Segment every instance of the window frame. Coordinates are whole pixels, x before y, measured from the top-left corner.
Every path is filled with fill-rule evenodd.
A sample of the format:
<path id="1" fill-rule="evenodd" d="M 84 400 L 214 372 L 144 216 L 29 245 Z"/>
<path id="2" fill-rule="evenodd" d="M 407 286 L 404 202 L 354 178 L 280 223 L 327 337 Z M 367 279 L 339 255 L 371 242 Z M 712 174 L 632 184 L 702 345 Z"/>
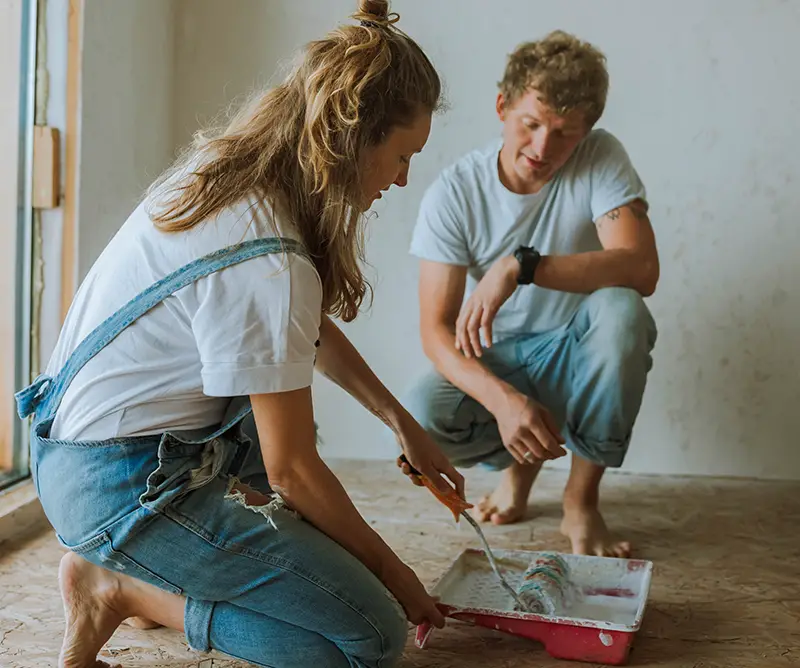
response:
<path id="1" fill-rule="evenodd" d="M 20 420 L 16 412 L 14 393 L 30 382 L 32 259 L 33 206 L 32 201 L 34 118 L 35 100 L 37 5 L 36 0 L 6 0 L 3 9 L 4 17 L 9 20 L 0 22 L 0 68 L 6 68 L 0 76 L 5 79 L 3 92 L 11 102 L 0 108 L 0 142 L 4 155 L 13 157 L 0 170 L 10 176 L 6 181 L 11 185 L 0 195 L 8 204 L 0 204 L 7 211 L 0 216 L 0 227 L 8 243 L 0 245 L 0 282 L 9 298 L 0 310 L 0 339 L 8 349 L 13 348 L 13 355 L 6 355 L 0 366 L 0 393 L 3 409 L 0 413 L 0 490 L 29 476 L 29 453 L 28 421 Z M 17 129 L 16 142 L 13 135 L 15 125 Z M 16 170 L 13 158 L 16 153 Z M 17 93 L 15 104 L 13 90 Z"/>

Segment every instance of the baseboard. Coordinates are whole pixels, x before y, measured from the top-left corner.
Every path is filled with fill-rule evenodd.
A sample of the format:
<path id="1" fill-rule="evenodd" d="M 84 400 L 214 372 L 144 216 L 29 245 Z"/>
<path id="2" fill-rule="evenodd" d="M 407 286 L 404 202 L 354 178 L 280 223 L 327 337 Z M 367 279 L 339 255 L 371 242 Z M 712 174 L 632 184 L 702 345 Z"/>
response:
<path id="1" fill-rule="evenodd" d="M 25 480 L 0 493 L 0 556 L 5 550 L 5 546 L 26 536 L 44 530 L 48 525 L 46 518 L 31 480 Z"/>

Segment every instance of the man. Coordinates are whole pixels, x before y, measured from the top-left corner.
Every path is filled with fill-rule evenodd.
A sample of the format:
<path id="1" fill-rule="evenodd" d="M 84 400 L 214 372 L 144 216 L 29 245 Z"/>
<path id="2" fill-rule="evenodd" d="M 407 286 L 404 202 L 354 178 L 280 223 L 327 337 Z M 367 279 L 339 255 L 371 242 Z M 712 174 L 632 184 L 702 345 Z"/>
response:
<path id="1" fill-rule="evenodd" d="M 425 193 L 410 251 L 421 260 L 420 279 L 421 334 L 424 351 L 436 368 L 409 393 L 405 403 L 458 467 L 481 465 L 504 472 L 500 486 L 476 507 L 481 520 L 502 524 L 522 520 L 533 483 L 544 461 L 572 453 L 571 471 L 564 493 L 562 531 L 575 553 L 625 557 L 630 554 L 629 542 L 613 540 L 599 511 L 599 487 L 605 468 L 622 466 L 642 399 L 657 330 L 643 299 L 654 292 L 659 274 L 659 261 L 644 187 L 619 140 L 595 126 L 604 109 L 609 81 L 604 57 L 596 48 L 559 30 L 536 42 L 522 45 L 510 56 L 497 100 L 497 114 L 503 125 L 502 140 L 470 153 L 444 171 Z"/>

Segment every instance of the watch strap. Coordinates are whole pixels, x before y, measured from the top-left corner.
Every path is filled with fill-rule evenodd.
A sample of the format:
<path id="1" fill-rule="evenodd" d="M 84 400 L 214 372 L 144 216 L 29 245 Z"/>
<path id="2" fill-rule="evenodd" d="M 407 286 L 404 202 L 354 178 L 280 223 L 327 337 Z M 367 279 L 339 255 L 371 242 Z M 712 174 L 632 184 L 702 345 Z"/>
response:
<path id="1" fill-rule="evenodd" d="M 536 269 L 541 258 L 540 254 L 535 248 L 523 246 L 516 248 L 514 255 L 520 266 L 520 270 L 517 279 L 517 283 L 521 285 L 528 285 L 533 283 Z"/>

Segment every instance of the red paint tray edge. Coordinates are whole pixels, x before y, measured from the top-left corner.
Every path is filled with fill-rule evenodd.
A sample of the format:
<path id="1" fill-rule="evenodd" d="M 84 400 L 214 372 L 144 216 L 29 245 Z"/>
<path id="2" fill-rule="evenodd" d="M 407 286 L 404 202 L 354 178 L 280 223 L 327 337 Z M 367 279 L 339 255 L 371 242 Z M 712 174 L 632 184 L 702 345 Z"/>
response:
<path id="1" fill-rule="evenodd" d="M 615 566 L 638 576 L 634 581 L 638 586 L 635 591 L 628 591 L 625 595 L 636 599 L 636 611 L 633 619 L 626 623 L 568 616 L 551 616 L 448 602 L 448 590 L 459 577 L 468 560 L 482 559 L 489 563 L 482 549 L 467 549 L 462 551 L 435 583 L 430 593 L 440 599 L 439 606 L 445 616 L 460 621 L 539 641 L 553 658 L 611 665 L 623 665 L 627 663 L 635 635 L 639 629 L 646 609 L 653 569 L 653 562 L 636 559 L 617 559 L 566 554 L 561 554 L 569 563 L 599 566 Z M 542 552 L 515 550 L 493 550 L 500 560 L 516 560 L 520 562 L 529 562 Z M 416 629 L 416 646 L 424 650 L 433 630 L 432 626 L 424 623 Z"/>

